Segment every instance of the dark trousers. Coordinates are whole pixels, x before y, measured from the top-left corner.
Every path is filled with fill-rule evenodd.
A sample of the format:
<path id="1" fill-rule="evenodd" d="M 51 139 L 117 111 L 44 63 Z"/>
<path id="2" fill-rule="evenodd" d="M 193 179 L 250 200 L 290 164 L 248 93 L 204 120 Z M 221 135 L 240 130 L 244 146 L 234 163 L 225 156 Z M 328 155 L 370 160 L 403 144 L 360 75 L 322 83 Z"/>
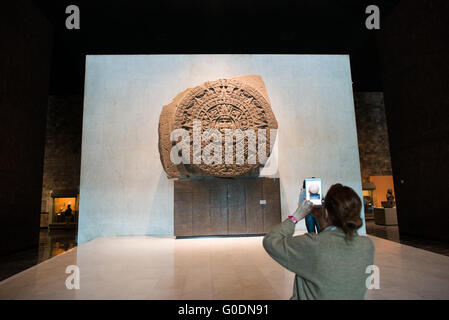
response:
<path id="1" fill-rule="evenodd" d="M 308 233 L 318 233 L 320 229 L 316 218 L 312 215 L 314 214 L 308 214 L 305 219 L 306 221 L 306 226 Z M 316 232 L 315 230 L 316 228 Z"/>

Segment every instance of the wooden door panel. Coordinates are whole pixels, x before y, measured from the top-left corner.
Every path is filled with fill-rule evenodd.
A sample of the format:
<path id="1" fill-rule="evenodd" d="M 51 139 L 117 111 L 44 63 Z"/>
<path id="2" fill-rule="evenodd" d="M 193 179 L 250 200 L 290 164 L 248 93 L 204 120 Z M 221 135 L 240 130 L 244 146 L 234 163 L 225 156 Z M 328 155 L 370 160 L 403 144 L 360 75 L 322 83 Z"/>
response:
<path id="1" fill-rule="evenodd" d="M 259 201 L 263 199 L 262 194 L 262 179 L 248 179 L 245 181 L 246 211 L 246 233 L 251 234 L 258 234 L 264 232 L 263 225 L 263 210 L 262 206 Z"/>
<path id="2" fill-rule="evenodd" d="M 174 196 L 174 200 L 175 202 L 179 201 L 183 201 L 192 202 L 192 192 L 175 192 Z"/>
<path id="3" fill-rule="evenodd" d="M 270 232 L 273 228 L 281 222 L 280 207 L 280 201 L 275 199 L 273 200 L 266 199 L 267 203 L 268 204 L 264 205 L 263 211 L 264 231 L 266 233 Z"/>
<path id="4" fill-rule="evenodd" d="M 227 184 L 220 180 L 213 180 L 210 184 L 210 190 L 209 188 L 210 196 L 210 205 L 211 229 L 211 234 L 218 235 L 226 235 L 228 232 L 227 209 Z"/>
<path id="5" fill-rule="evenodd" d="M 228 234 L 246 234 L 246 213 L 245 190 L 244 183 L 237 180 L 228 183 L 227 201 L 228 213 Z"/>
<path id="6" fill-rule="evenodd" d="M 174 232 L 175 236 L 193 236 L 192 221 L 192 193 L 183 193 L 182 198 L 187 201 L 174 201 Z"/>
<path id="7" fill-rule="evenodd" d="M 192 185 L 191 181 L 187 180 L 177 180 L 173 182 L 175 183 L 174 184 L 175 198 L 177 193 L 190 192 L 192 192 Z"/>
<path id="8" fill-rule="evenodd" d="M 235 234 L 233 235 L 242 234 L 246 234 L 245 212 L 245 208 L 234 206 L 230 206 L 232 207 L 228 207 L 228 234 L 230 235 Z"/>
<path id="9" fill-rule="evenodd" d="M 279 179 L 266 178 L 264 179 L 263 180 L 263 196 L 267 199 L 280 199 L 280 188 Z"/>
<path id="10" fill-rule="evenodd" d="M 271 231 L 275 226 L 281 222 L 280 194 L 280 188 L 279 179 L 272 179 L 266 178 L 263 182 L 263 196 L 266 203 L 263 208 L 264 232 L 267 233 Z"/>
<path id="11" fill-rule="evenodd" d="M 230 180 L 226 179 L 208 180 L 177 180 L 174 184 L 174 218 L 175 222 L 174 229 L 175 236 L 219 235 L 234 234 L 258 234 L 268 232 L 281 221 L 280 210 L 280 200 L 279 179 L 240 179 Z M 267 204 L 261 204 L 259 200 L 265 200 Z"/>
<path id="12" fill-rule="evenodd" d="M 193 206 L 192 210 L 193 222 L 192 221 L 193 227 L 193 235 L 210 235 L 210 227 L 211 223 L 209 201 L 209 192 L 201 190 L 203 192 L 193 192 Z"/>
<path id="13" fill-rule="evenodd" d="M 241 182 L 237 180 L 237 181 L 228 182 L 227 187 L 228 185 L 228 196 L 227 200 L 228 206 L 235 206 L 244 207 L 245 205 L 245 198 L 244 200 L 245 193 L 245 188 L 244 183 Z"/>

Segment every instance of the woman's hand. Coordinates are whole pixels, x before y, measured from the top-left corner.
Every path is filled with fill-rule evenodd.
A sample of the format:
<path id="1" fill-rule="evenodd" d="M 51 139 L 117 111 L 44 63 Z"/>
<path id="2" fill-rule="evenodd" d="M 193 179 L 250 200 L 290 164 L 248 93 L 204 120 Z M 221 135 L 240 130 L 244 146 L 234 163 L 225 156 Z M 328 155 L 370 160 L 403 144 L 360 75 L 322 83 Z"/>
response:
<path id="1" fill-rule="evenodd" d="M 293 216 L 299 221 L 303 219 L 310 213 L 311 213 L 313 206 L 314 206 L 312 202 L 308 200 L 305 200 L 297 209 L 294 213 Z"/>

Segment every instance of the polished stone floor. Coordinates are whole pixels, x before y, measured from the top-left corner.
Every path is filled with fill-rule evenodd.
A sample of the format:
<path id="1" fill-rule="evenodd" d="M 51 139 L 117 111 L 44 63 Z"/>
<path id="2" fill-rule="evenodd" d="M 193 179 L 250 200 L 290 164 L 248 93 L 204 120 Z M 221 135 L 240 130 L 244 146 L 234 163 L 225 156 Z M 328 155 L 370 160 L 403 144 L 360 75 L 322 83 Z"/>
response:
<path id="1" fill-rule="evenodd" d="M 291 295 L 294 275 L 273 261 L 265 252 L 262 246 L 262 237 L 177 239 L 169 238 L 139 237 L 118 237 L 116 238 L 98 238 L 61 254 L 0 282 L 0 299 L 288 299 Z M 375 264 L 380 268 L 380 289 L 368 291 L 366 299 L 449 299 L 449 257 L 371 236 L 376 248 Z M 68 265 L 78 265 L 80 273 L 80 290 L 67 290 L 65 283 L 68 276 L 65 272 Z"/>
<path id="2" fill-rule="evenodd" d="M 398 226 L 388 226 L 376 225 L 373 220 L 366 220 L 366 229 L 368 234 L 388 240 L 394 241 L 403 244 L 444 255 L 449 256 L 449 243 L 445 242 L 415 237 L 410 236 L 400 235 L 399 231 Z"/>
<path id="3" fill-rule="evenodd" d="M 36 248 L 16 253 L 11 255 L 0 257 L 0 281 L 62 253 L 76 246 L 76 231 L 68 230 L 55 230 L 50 232 L 46 229 L 40 229 L 40 237 L 39 246 Z M 386 226 L 376 225 L 372 219 L 366 222 L 367 233 L 377 237 L 433 252 L 449 256 L 449 243 L 411 237 L 400 236 L 399 231 L 397 226 Z"/>
<path id="4" fill-rule="evenodd" d="M 46 229 L 40 229 L 39 246 L 35 248 L 0 257 L 0 281 L 5 279 L 15 274 L 60 254 L 76 246 L 76 231 L 56 230 L 50 232 Z"/>

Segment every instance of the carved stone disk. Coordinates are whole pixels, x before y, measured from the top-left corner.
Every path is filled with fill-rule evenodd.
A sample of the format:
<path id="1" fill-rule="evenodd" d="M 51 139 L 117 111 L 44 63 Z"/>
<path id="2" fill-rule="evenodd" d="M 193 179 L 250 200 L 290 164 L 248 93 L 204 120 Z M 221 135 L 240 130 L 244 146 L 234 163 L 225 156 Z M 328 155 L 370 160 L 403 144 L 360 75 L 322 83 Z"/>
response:
<path id="1" fill-rule="evenodd" d="M 258 146 L 267 148 L 267 154 L 270 150 L 270 144 L 269 129 L 277 129 L 277 123 L 269 102 L 264 95 L 252 86 L 243 81 L 249 77 L 252 83 L 257 83 L 259 88 L 265 89 L 262 79 L 257 76 L 241 77 L 242 81 L 234 79 L 222 79 L 208 82 L 188 90 L 179 98 L 170 105 L 165 107 L 161 115 L 159 130 L 160 139 L 159 144 L 162 163 L 169 177 L 186 175 L 197 176 L 230 177 L 242 176 L 252 172 L 260 166 L 259 161 L 254 164 L 248 163 L 248 143 L 244 143 L 244 164 L 236 164 L 236 145 L 239 141 L 235 138 L 233 139 L 234 157 L 232 164 L 225 164 L 225 145 L 224 140 L 226 129 L 240 129 L 244 131 L 250 129 L 257 133 L 259 129 L 266 129 L 267 141 L 266 146 Z M 177 165 L 175 170 L 173 165 L 167 164 L 167 148 L 160 145 L 164 143 L 171 146 L 176 143 L 167 141 L 167 133 L 161 131 L 161 121 L 163 122 L 162 131 L 169 129 L 182 129 L 187 130 L 193 138 L 194 121 L 199 121 L 202 133 L 210 129 L 215 129 L 222 134 L 222 159 L 221 164 L 210 164 L 202 163 L 193 165 L 193 143 L 191 143 L 190 164 L 183 164 Z M 203 141 L 201 146 L 203 150 L 212 141 Z M 173 120 L 173 125 L 165 123 L 171 121 L 171 116 Z"/>

